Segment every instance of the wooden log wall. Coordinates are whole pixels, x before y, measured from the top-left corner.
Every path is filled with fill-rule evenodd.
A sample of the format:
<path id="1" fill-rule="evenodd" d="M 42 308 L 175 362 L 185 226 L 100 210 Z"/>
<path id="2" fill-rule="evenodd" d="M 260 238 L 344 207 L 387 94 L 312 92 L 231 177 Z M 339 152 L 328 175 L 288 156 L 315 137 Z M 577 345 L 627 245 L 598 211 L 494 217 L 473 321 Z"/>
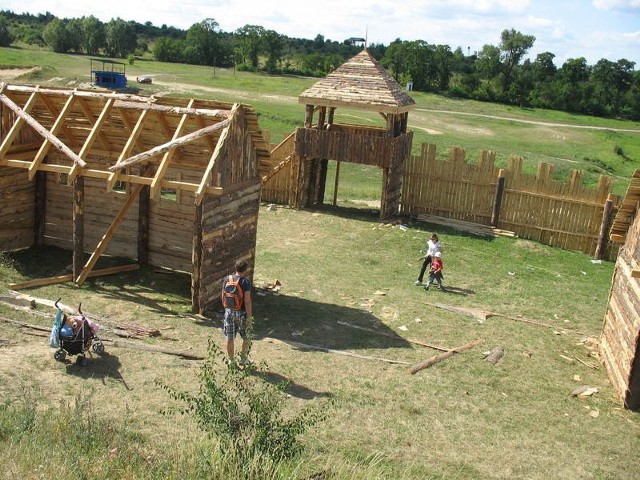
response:
<path id="1" fill-rule="evenodd" d="M 505 185 L 497 227 L 515 232 L 518 236 L 565 249 L 574 250 L 593 255 L 597 247 L 605 205 L 612 186 L 612 178 L 601 175 L 597 189 L 586 189 L 582 184 L 582 175 L 574 170 L 568 182 L 559 182 L 551 178 L 553 165 L 541 163 L 536 174 L 522 173 L 522 158 L 514 157 L 509 160 L 509 167 L 504 169 Z M 495 191 L 499 169 L 494 164 L 495 152 L 482 152 L 478 162 L 469 165 L 465 160 L 462 148 L 452 147 L 448 161 L 437 160 L 435 146 L 424 144 L 420 155 L 411 157 L 405 164 L 400 213 L 407 216 L 415 216 L 424 213 L 487 225 L 491 225 Z M 613 259 L 617 253 L 617 246 L 609 243 L 602 258 Z M 611 196 L 616 204 L 621 200 L 617 197 Z"/>
<path id="2" fill-rule="evenodd" d="M 610 295 L 600 342 L 600 352 L 608 372 L 610 380 L 625 406 L 631 410 L 640 410 L 640 278 L 632 277 L 632 271 L 640 269 L 640 216 L 636 209 L 636 217 L 626 236 L 627 240 L 619 252 L 614 273 Z"/>
<path id="3" fill-rule="evenodd" d="M 149 235 L 148 242 L 149 264 L 166 267 L 174 270 L 192 273 L 192 243 L 194 224 L 194 210 L 195 196 L 194 192 L 179 191 L 175 193 L 164 193 L 155 201 L 151 201 L 149 207 Z M 178 181 L 193 182 L 200 180 L 199 170 L 189 169 L 185 164 L 178 168 L 169 168 L 165 178 Z"/>
<path id="4" fill-rule="evenodd" d="M 296 132 L 295 145 L 295 154 L 302 157 L 318 159 L 329 159 L 376 166 L 383 168 L 392 166 L 402 162 L 411 150 L 412 131 L 394 138 L 376 135 L 366 135 L 351 133 L 343 133 L 332 129 L 326 130 L 319 130 L 311 128 L 298 128 Z"/>
<path id="5" fill-rule="evenodd" d="M 207 196 L 203 202 L 201 236 L 198 242 L 202 245 L 202 252 L 193 256 L 201 259 L 201 265 L 194 265 L 191 284 L 198 290 L 192 292 L 195 312 L 202 313 L 214 306 L 219 306 L 221 283 L 223 276 L 233 273 L 235 260 L 246 260 L 250 267 L 249 277 L 253 277 L 258 217 L 260 201 L 260 183 L 257 176 L 253 184 L 231 194 L 216 198 Z"/>
<path id="6" fill-rule="evenodd" d="M 35 182 L 30 182 L 26 171 L 22 169 L 6 168 L 8 169 L 0 169 L 0 251 L 14 250 L 32 246 L 34 241 L 35 213 Z"/>

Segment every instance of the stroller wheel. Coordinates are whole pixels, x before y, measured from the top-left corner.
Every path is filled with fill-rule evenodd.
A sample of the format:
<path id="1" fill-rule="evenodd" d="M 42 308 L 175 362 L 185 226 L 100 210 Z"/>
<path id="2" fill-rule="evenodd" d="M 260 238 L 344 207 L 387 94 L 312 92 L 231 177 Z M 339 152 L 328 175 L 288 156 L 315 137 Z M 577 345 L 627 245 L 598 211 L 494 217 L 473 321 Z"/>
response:
<path id="1" fill-rule="evenodd" d="M 76 358 L 76 364 L 82 367 L 86 365 L 88 361 L 86 357 L 81 355 Z"/>
<path id="2" fill-rule="evenodd" d="M 56 350 L 58 351 L 54 352 L 54 356 L 55 360 L 60 361 L 60 362 L 65 360 L 66 354 L 63 350 Z"/>
<path id="3" fill-rule="evenodd" d="M 101 354 L 104 353 L 105 349 L 103 344 L 101 343 L 96 343 L 92 345 L 92 347 L 93 351 L 97 354 Z"/>

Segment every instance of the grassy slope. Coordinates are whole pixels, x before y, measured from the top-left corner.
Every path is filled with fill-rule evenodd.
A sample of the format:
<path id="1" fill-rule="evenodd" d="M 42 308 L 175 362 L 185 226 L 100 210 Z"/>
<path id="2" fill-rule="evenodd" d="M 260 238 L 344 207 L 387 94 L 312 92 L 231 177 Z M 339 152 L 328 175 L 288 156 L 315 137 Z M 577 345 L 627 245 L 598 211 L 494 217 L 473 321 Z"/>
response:
<path id="1" fill-rule="evenodd" d="M 330 394 L 338 400 L 327 421 L 305 438 L 308 447 L 298 477 L 325 469 L 336 472 L 339 478 L 423 478 L 634 479 L 639 465 L 632 454 L 640 436 L 638 415 L 622 410 L 601 364 L 595 370 L 574 359 L 597 365 L 583 339 L 599 335 L 614 264 L 592 264 L 587 256 L 510 238 L 484 239 L 439 229 L 445 248 L 445 283 L 465 294 L 426 292 L 412 285 L 419 268 L 418 256 L 433 225 L 409 224 L 407 230 L 379 225 L 374 211 L 324 208 L 313 212 L 261 208 L 254 280 L 259 286 L 279 278 L 284 287 L 281 295 L 257 295 L 255 359 L 269 363 L 271 380 L 289 379 L 291 409 Z M 157 379 L 181 388 L 196 389 L 197 362 L 107 344 L 107 357 L 95 358 L 87 369 L 55 363 L 43 338 L 29 337 L 15 327 L 0 322 L 0 361 L 0 398 L 16 398 L 28 390 L 53 406 L 83 392 L 93 395 L 97 416 L 120 426 L 126 410 L 128 428 L 137 431 L 143 449 L 151 452 L 151 464 L 159 468 L 164 434 L 171 438 L 172 450 L 183 452 L 167 470 L 178 479 L 181 463 L 192 461 L 189 445 L 199 437 L 191 422 L 157 415 L 168 399 L 154 384 Z M 125 323 L 134 322 L 162 329 L 163 339 L 145 340 L 155 345 L 204 353 L 208 336 L 220 340 L 219 315 L 195 321 L 179 317 L 189 310 L 189 278 L 146 270 L 88 281 L 81 289 L 67 284 L 35 288 L 27 292 L 42 298 L 62 298 L 70 305 L 83 301 L 84 310 Z M 246 76 L 246 84 L 270 95 L 253 100 L 261 115 L 261 125 L 279 135 L 298 125 L 304 110 L 292 97 L 312 80 L 291 78 L 285 87 L 275 78 Z M 338 350 L 416 363 L 440 352 L 406 342 L 410 338 L 454 348 L 478 337 L 484 344 L 412 376 L 401 366 L 292 347 L 267 341 L 266 337 L 321 345 Z M 4 254 L 0 263 L 0 293 L 11 281 L 60 274 L 70 262 L 70 253 L 48 250 Z M 217 72 L 214 80 L 207 69 L 140 62 L 129 75 L 156 73 L 159 81 L 174 78 L 176 83 L 196 82 L 210 87 L 236 89 L 245 75 Z M 35 453 L 45 444 L 18 449 L 0 441 L 0 464 L 23 476 L 45 461 Z M 491 142 L 511 135 L 470 135 L 464 128 L 505 132 L 504 121 L 468 124 L 455 117 L 459 137 L 453 131 L 425 138 Z M 427 302 L 481 309 L 512 316 L 524 316 L 552 325 L 552 329 L 495 316 L 482 322 L 430 306 Z M 0 306 L 0 315 L 49 327 L 52 317 L 35 317 Z M 373 190 L 365 182 L 345 189 L 354 200 L 379 190 L 378 176 L 372 175 Z M 465 101 L 463 110 L 503 116 L 509 109 Z M 496 367 L 482 360 L 481 352 L 502 345 L 507 354 Z M 572 390 L 583 383 L 598 387 L 598 395 L 581 400 L 569 396 Z M 438 97 L 416 95 L 420 108 L 440 109 Z M 374 453 L 382 474 L 345 472 L 348 466 L 364 473 Z M 105 476 L 114 467 L 99 456 L 94 477 Z M 385 336 L 344 327 L 338 321 L 381 331 Z M 432 126 L 443 114 L 432 113 L 428 128 L 446 130 L 447 122 Z M 45 478 L 60 478 L 60 464 L 45 471 Z M 512 114 L 536 119 L 542 113 L 514 110 Z M 591 152 L 599 145 L 597 139 L 580 130 L 591 143 Z M 549 120 L 567 122 L 573 117 L 558 114 Z M 517 140 L 524 146 L 527 134 Z"/>

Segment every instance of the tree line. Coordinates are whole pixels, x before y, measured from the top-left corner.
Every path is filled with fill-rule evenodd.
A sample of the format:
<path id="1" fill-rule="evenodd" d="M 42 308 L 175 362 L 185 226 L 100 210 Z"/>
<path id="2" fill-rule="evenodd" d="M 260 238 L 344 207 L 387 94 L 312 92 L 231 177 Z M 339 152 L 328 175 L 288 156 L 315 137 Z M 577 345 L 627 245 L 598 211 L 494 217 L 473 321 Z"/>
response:
<path id="1" fill-rule="evenodd" d="M 525 58 L 535 43 L 535 37 L 512 29 L 503 30 L 499 45 L 484 45 L 479 52 L 465 54 L 460 47 L 452 51 L 448 45 L 434 45 L 422 40 L 412 41 L 395 40 L 388 45 L 370 44 L 367 49 L 401 85 L 411 84 L 414 90 L 437 93 L 456 97 L 536 108 L 544 108 L 590 115 L 640 120 L 640 71 L 635 71 L 635 63 L 623 58 L 614 62 L 603 58 L 594 65 L 589 65 L 584 57 L 567 59 L 559 68 L 554 63 L 555 55 L 551 52 L 540 53 L 533 59 Z M 72 19 L 59 19 L 49 13 L 36 15 L 0 11 L 0 47 L 17 42 L 45 46 L 58 53 L 80 53 L 132 59 L 136 56 L 151 56 L 157 61 L 205 65 L 276 74 L 295 74 L 320 77 L 325 76 L 363 48 L 364 39 L 352 38 L 340 42 L 327 40 L 319 33 L 313 40 L 288 37 L 256 25 L 246 25 L 232 32 L 223 32 L 214 18 L 209 18 L 193 24 L 187 31 L 164 25 L 158 27 L 149 22 L 142 24 L 117 18 L 105 23 L 92 16 Z"/>

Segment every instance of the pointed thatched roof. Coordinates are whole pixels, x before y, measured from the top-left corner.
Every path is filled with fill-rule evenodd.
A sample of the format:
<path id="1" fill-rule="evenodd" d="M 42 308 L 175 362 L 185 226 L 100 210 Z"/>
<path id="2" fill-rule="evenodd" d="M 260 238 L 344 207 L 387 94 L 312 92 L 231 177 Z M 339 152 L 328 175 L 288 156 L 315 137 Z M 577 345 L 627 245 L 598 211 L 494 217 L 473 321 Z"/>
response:
<path id="1" fill-rule="evenodd" d="M 345 107 L 373 111 L 383 113 L 398 114 L 407 112 L 415 108 L 415 102 L 369 53 L 366 49 L 365 49 L 324 78 L 302 93 L 299 97 L 299 103 L 328 107 Z"/>

